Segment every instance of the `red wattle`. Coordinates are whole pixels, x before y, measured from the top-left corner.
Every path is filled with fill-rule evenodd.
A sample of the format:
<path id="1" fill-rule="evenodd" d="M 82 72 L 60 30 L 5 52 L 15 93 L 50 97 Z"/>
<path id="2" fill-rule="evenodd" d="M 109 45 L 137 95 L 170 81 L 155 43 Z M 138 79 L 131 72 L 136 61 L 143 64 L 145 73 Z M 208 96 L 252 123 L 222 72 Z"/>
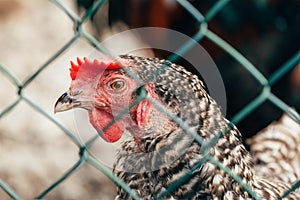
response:
<path id="1" fill-rule="evenodd" d="M 90 122 L 97 131 L 98 132 L 102 130 L 113 118 L 114 117 L 110 114 L 104 111 L 97 109 L 92 110 L 94 111 L 89 112 L 89 118 Z M 106 130 L 101 136 L 105 141 L 112 143 L 118 141 L 121 137 L 123 133 L 124 129 L 123 131 L 120 126 L 119 127 L 118 122 L 116 122 Z"/>
<path id="2" fill-rule="evenodd" d="M 147 121 L 149 117 L 150 112 L 152 105 L 151 103 L 146 100 L 142 100 L 138 105 L 136 111 L 136 117 L 137 125 L 141 128 L 146 125 Z"/>

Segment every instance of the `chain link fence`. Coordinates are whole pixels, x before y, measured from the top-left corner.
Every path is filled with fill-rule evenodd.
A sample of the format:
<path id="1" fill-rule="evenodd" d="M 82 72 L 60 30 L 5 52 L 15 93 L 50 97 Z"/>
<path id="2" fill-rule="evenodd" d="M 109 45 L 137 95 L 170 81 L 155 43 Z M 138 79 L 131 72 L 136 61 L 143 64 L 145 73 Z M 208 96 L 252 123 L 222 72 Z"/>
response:
<path id="1" fill-rule="evenodd" d="M 96 139 L 94 138 L 84 143 L 72 132 L 63 126 L 59 121 L 54 118 L 35 102 L 26 96 L 25 88 L 32 82 L 58 58 L 73 45 L 77 40 L 82 39 L 86 40 L 91 45 L 100 51 L 105 51 L 104 47 L 92 36 L 83 29 L 83 24 L 93 16 L 106 2 L 105 0 L 95 1 L 93 5 L 87 10 L 81 18 L 76 14 L 60 0 L 52 0 L 53 3 L 72 20 L 75 29 L 74 36 L 60 49 L 51 57 L 47 60 L 29 77 L 21 83 L 5 66 L 0 64 L 0 72 L 14 85 L 17 90 L 18 98 L 4 109 L 0 111 L 0 120 L 5 116 L 13 112 L 17 105 L 23 102 L 27 104 L 37 112 L 53 123 L 67 135 L 74 143 L 78 148 L 79 154 L 79 158 L 67 172 L 36 196 L 37 199 L 41 199 L 46 198 L 49 193 L 85 165 L 90 165 L 100 171 L 107 176 L 131 195 L 133 199 L 140 199 L 132 190 L 112 173 L 111 170 L 98 161 L 90 154 L 88 150 L 92 146 Z M 296 122 L 300 123 L 300 118 L 298 113 L 272 92 L 272 86 L 282 79 L 285 75 L 299 64 L 300 56 L 300 52 L 298 51 L 272 74 L 267 78 L 245 57 L 236 49 L 229 44 L 208 28 L 209 23 L 226 5 L 231 3 L 230 0 L 224 0 L 216 1 L 204 16 L 186 0 L 177 0 L 177 2 L 193 16 L 198 22 L 200 29 L 192 38 L 199 42 L 204 38 L 209 40 L 221 48 L 245 69 L 248 73 L 252 75 L 257 82 L 261 87 L 261 91 L 259 95 L 254 98 L 251 102 L 240 110 L 231 120 L 235 124 L 239 123 L 251 113 L 260 107 L 266 101 L 270 102 L 293 118 Z M 199 167 L 204 162 L 210 162 L 223 170 L 227 173 L 236 181 L 253 197 L 258 199 L 255 193 L 237 176 L 229 169 L 225 167 L 217 160 L 209 156 L 207 156 L 193 167 Z M 12 185 L 8 185 L 5 181 L 0 180 L 0 187 L 13 199 L 22 199 L 14 189 Z M 176 60 L 178 56 L 182 55 L 193 47 L 193 42 L 188 42 L 174 54 L 170 58 L 170 60 Z M 283 198 L 295 190 L 300 187 L 300 180 L 284 193 Z M 170 192 L 179 186 L 175 184 L 169 187 Z M 158 195 L 157 198 L 162 199 L 166 194 L 166 192 Z M 183 179 L 188 178 L 188 174 L 181 178 Z"/>

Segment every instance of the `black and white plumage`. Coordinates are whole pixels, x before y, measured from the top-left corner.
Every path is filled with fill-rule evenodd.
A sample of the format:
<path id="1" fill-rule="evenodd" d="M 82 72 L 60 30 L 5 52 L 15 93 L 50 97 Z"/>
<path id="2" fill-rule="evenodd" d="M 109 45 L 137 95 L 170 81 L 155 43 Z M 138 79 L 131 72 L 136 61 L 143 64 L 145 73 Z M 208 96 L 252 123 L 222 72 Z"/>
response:
<path id="1" fill-rule="evenodd" d="M 156 160 L 156 156 L 160 156 L 164 159 L 168 160 L 173 156 L 177 158 L 172 163 L 166 161 L 169 165 L 153 171 L 148 171 L 143 173 L 117 172 L 117 175 L 123 180 L 132 188 L 144 199 L 152 199 L 153 195 L 163 191 L 169 185 L 173 183 L 186 173 L 198 161 L 203 157 L 200 145 L 194 141 L 190 144 L 191 138 L 176 123 L 172 122 L 172 126 L 177 127 L 176 131 L 168 130 L 162 130 L 143 138 L 139 144 L 132 140 L 125 142 L 119 155 L 116 166 L 120 165 L 127 171 L 139 168 L 145 169 L 144 164 L 151 166 L 151 161 Z M 221 131 L 231 126 L 227 120 L 223 117 L 217 104 L 206 92 L 202 82 L 194 75 L 186 71 L 183 67 L 175 65 L 163 60 L 126 56 L 122 57 L 131 60 L 133 66 L 132 71 L 136 73 L 143 81 L 147 81 L 149 77 L 157 70 L 164 68 L 152 81 L 156 88 L 157 93 L 161 98 L 160 103 L 170 110 L 180 110 L 174 113 L 190 125 L 189 126 L 203 138 L 204 142 L 208 142 Z M 209 154 L 230 169 L 252 188 L 251 189 L 264 199 L 277 199 L 286 190 L 290 187 L 291 182 L 284 182 L 269 177 L 257 176 L 258 173 L 254 170 L 251 156 L 241 142 L 241 134 L 233 125 L 218 141 L 209 151 Z M 244 189 L 227 174 L 209 162 L 207 162 L 193 172 L 190 178 L 174 191 L 168 195 L 175 199 L 246 199 L 251 197 Z M 135 153 L 137 148 L 144 152 L 155 152 L 148 157 L 143 155 L 138 161 L 136 156 L 131 157 L 131 153 Z M 119 194 L 117 199 L 123 199 L 130 198 L 128 194 L 119 189 Z M 172 108 L 169 104 L 171 100 L 177 103 L 177 109 Z M 300 196 L 292 193 L 288 198 L 293 199 L 300 198 Z M 179 157 L 173 154 L 182 151 L 186 152 Z M 178 148 L 179 145 L 181 149 L 176 151 L 172 148 Z M 286 172 L 286 175 L 292 174 L 294 172 Z M 160 149 L 163 153 L 159 153 Z"/>
<path id="2" fill-rule="evenodd" d="M 250 146 L 252 155 L 254 156 L 254 169 L 259 175 L 271 178 L 275 178 L 280 181 L 288 183 L 292 183 L 300 179 L 300 124 L 287 115 L 285 113 L 280 119 L 280 120 L 272 123 L 253 137 L 247 140 L 247 142 Z"/>
<path id="3" fill-rule="evenodd" d="M 114 166 L 114 173 L 130 187 L 138 195 L 143 199 L 154 199 L 161 193 L 165 193 L 165 199 L 254 199 L 253 193 L 249 192 L 227 173 L 212 163 L 216 160 L 239 177 L 257 196 L 263 199 L 277 199 L 287 190 L 291 187 L 292 181 L 288 177 L 286 182 L 270 173 L 263 173 L 263 168 L 254 167 L 251 155 L 241 142 L 241 135 L 237 128 L 224 118 L 217 104 L 206 91 L 204 85 L 197 76 L 187 71 L 182 67 L 165 60 L 161 60 L 157 58 L 144 58 L 135 56 L 123 55 L 116 59 L 122 59 L 122 64 L 130 73 L 112 63 L 102 61 L 86 62 L 87 69 L 83 73 L 85 78 L 75 81 L 76 74 L 71 74 L 74 81 L 69 93 L 65 93 L 56 104 L 56 110 L 62 111 L 76 107 L 86 108 L 90 113 L 90 121 L 96 129 L 105 127 L 101 120 L 111 116 L 111 110 L 120 111 L 127 108 L 130 115 L 114 123 L 126 128 L 131 135 L 122 145 Z M 103 67 L 103 64 L 112 67 L 103 72 L 100 78 L 95 75 L 94 65 Z M 120 200 L 132 198 L 119 186 L 116 199 Z M 300 199 L 300 191 L 294 191 L 286 199 Z M 142 94 L 146 95 L 137 105 L 129 106 L 127 102 L 134 102 Z M 110 134 L 121 129 L 112 124 L 113 129 L 107 129 Z M 83 61 L 79 60 L 79 65 L 73 65 L 73 71 L 77 72 Z M 110 135 L 105 139 L 114 141 L 119 138 Z M 93 88 L 95 95 L 81 89 Z M 295 175 L 295 171 L 288 171 L 285 176 Z M 99 78 L 90 78 L 88 70 L 93 71 L 92 75 Z M 93 99 L 87 98 L 81 94 L 92 95 Z M 211 160 L 202 160 L 210 156 Z M 170 190 L 170 185 L 175 186 Z M 70 93 L 74 95 L 69 98 Z M 105 98 L 108 94 L 110 98 Z M 299 133 L 295 137 L 300 137 Z"/>

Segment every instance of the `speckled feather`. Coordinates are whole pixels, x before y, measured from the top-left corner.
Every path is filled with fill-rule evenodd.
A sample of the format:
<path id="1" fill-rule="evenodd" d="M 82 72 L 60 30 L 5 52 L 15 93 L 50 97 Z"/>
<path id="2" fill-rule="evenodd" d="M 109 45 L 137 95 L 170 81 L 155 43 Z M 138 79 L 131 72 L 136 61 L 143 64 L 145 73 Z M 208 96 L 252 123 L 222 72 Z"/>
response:
<path id="1" fill-rule="evenodd" d="M 287 182 L 292 183 L 300 179 L 300 174 L 300 124 L 295 121 L 286 114 L 281 117 L 279 121 L 274 122 L 254 136 L 254 137 L 247 140 L 247 142 L 250 146 L 251 152 L 254 156 L 255 169 L 259 175 L 272 178 L 276 177 L 276 179 L 283 182 Z"/>
<path id="2" fill-rule="evenodd" d="M 150 84 L 160 98 L 158 102 L 175 115 L 179 117 L 189 126 L 189 130 L 201 136 L 205 146 L 226 127 L 230 127 L 208 151 L 203 151 L 200 144 L 184 131 L 178 124 L 171 120 L 159 109 L 154 109 L 151 114 L 157 116 L 163 125 L 155 130 L 145 129 L 145 131 L 149 130 L 138 144 L 132 139 L 125 141 L 116 161 L 114 171 L 117 175 L 121 179 L 143 199 L 152 199 L 158 194 L 165 191 L 168 186 L 181 178 L 207 153 L 219 161 L 234 172 L 255 192 L 264 199 L 276 199 L 290 187 L 291 183 L 280 180 L 264 178 L 262 173 L 258 173 L 254 170 L 250 153 L 246 150 L 241 141 L 241 135 L 235 126 L 231 126 L 230 122 L 223 117 L 217 104 L 206 91 L 203 84 L 197 76 L 187 71 L 181 66 L 176 65 L 168 61 L 155 58 L 146 58 L 124 55 L 121 58 L 131 61 L 128 69 L 135 73 L 144 84 Z M 227 174 L 209 162 L 205 163 L 191 173 L 189 178 L 181 183 L 179 187 L 165 196 L 165 199 L 246 199 L 252 198 L 244 189 Z M 117 199 L 132 199 L 129 195 L 119 187 Z M 300 199 L 300 194 L 295 192 L 289 195 L 287 199 Z M 183 155 L 178 155 L 179 151 Z M 155 127 L 155 124 L 149 124 Z"/>

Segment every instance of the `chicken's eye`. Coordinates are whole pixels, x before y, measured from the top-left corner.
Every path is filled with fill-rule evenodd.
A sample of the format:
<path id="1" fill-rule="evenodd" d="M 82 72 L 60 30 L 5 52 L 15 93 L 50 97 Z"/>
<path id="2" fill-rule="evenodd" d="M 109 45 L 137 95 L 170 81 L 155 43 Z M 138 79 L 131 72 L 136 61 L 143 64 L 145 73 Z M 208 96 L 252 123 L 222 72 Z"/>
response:
<path id="1" fill-rule="evenodd" d="M 116 80 L 118 81 L 115 81 L 111 83 L 110 84 L 110 88 L 114 90 L 118 90 L 122 89 L 125 85 L 125 82 L 121 80 Z"/>

